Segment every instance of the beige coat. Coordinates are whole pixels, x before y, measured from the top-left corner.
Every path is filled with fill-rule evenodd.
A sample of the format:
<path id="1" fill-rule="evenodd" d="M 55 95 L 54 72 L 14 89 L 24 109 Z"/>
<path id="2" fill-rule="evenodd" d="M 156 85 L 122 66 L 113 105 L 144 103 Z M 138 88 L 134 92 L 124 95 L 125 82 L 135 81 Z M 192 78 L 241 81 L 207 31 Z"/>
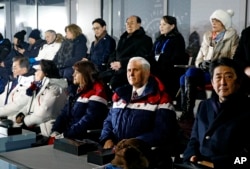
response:
<path id="1" fill-rule="evenodd" d="M 231 28 L 229 28 L 225 33 L 223 38 L 224 39 L 220 40 L 216 45 L 214 41 L 213 43 L 212 41 L 213 47 L 211 46 L 212 32 L 210 31 L 205 32 L 201 46 L 195 62 L 195 66 L 199 68 L 199 64 L 207 60 L 212 60 L 217 59 L 223 57 L 233 58 L 235 52 L 238 45 L 239 39 L 239 37 L 235 29 Z"/>

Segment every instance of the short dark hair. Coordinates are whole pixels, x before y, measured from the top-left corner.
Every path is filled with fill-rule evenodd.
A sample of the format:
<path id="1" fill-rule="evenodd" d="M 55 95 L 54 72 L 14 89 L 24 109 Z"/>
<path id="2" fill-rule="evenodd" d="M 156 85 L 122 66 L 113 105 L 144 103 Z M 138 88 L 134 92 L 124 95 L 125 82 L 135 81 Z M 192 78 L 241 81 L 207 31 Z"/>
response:
<path id="1" fill-rule="evenodd" d="M 12 62 L 14 62 L 18 61 L 21 68 L 27 68 L 28 71 L 30 68 L 29 60 L 28 57 L 22 56 L 15 56 L 14 58 L 13 56 Z"/>
<path id="2" fill-rule="evenodd" d="M 46 77 L 51 78 L 60 78 L 59 70 L 58 69 L 55 63 L 53 62 L 55 61 L 42 59 L 40 62 L 41 69 L 45 75 Z"/>
<path id="3" fill-rule="evenodd" d="M 79 61 L 77 62 L 73 65 L 73 69 L 79 71 L 82 75 L 84 78 L 86 85 L 86 89 L 87 89 L 91 88 L 96 80 L 98 80 L 98 71 L 95 65 L 95 64 L 90 61 Z"/>
<path id="4" fill-rule="evenodd" d="M 105 26 L 106 26 L 106 22 L 101 18 L 99 18 L 95 19 L 92 23 L 92 24 L 97 23 L 99 23 L 102 27 Z"/>
<path id="5" fill-rule="evenodd" d="M 212 79 L 214 75 L 214 70 L 219 66 L 227 66 L 233 69 L 234 69 L 235 72 L 237 76 L 237 81 L 241 82 L 240 81 L 243 79 L 244 75 L 244 72 L 242 68 L 232 59 L 225 57 L 221 57 L 223 58 L 217 59 L 212 61 L 209 68 L 209 71 L 211 78 Z"/>

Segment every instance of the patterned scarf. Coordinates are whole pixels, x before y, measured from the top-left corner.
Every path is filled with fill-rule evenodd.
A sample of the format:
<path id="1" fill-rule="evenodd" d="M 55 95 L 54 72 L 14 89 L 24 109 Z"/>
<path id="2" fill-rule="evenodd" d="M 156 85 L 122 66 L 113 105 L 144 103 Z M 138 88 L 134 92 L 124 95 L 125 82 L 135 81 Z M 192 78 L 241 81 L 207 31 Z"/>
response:
<path id="1" fill-rule="evenodd" d="M 30 86 L 26 91 L 26 95 L 31 96 L 33 96 L 34 91 L 36 95 L 40 90 L 42 86 L 42 81 L 35 81 L 33 82 L 32 82 Z"/>

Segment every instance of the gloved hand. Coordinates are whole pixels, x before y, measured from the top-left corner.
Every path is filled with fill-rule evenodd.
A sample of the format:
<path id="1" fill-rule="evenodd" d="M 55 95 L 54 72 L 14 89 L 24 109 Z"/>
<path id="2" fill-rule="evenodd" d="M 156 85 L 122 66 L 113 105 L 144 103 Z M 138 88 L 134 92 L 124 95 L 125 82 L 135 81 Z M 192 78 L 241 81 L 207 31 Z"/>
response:
<path id="1" fill-rule="evenodd" d="M 29 62 L 30 64 L 34 64 L 36 62 L 35 58 L 29 58 Z"/>
<path id="2" fill-rule="evenodd" d="M 201 64 L 200 62 L 199 68 L 200 68 L 205 71 L 208 71 L 209 70 L 209 66 L 211 62 L 210 60 L 205 60 L 207 61 L 203 61 Z"/>

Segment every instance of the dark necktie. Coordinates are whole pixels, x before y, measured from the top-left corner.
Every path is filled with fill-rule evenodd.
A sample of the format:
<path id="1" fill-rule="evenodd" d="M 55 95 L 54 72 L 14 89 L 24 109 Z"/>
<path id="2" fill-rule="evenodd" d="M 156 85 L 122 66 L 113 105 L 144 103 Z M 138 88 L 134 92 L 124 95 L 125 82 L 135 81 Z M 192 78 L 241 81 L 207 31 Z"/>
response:
<path id="1" fill-rule="evenodd" d="M 138 96 L 137 92 L 135 90 L 132 94 L 131 100 L 135 100 Z"/>

